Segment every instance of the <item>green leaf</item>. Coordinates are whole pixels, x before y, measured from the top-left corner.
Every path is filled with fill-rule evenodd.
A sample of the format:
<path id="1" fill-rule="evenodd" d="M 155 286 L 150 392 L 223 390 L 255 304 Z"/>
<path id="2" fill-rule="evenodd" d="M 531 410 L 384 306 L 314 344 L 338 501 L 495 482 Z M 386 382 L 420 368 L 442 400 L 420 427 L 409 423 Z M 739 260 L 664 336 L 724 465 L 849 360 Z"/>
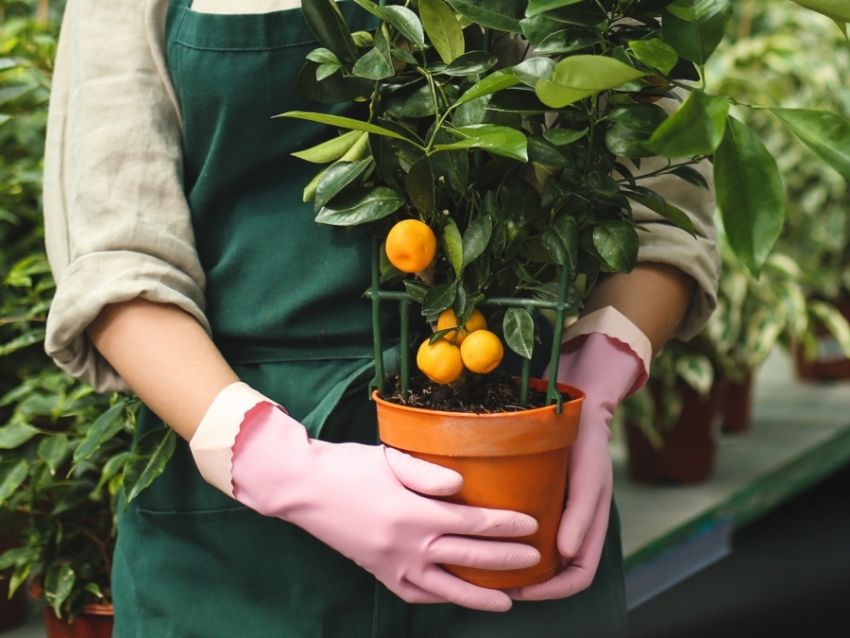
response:
<path id="1" fill-rule="evenodd" d="M 87 430 L 85 438 L 77 447 L 74 452 L 73 458 L 75 465 L 86 460 L 101 447 L 103 443 L 109 440 L 125 427 L 124 413 L 126 406 L 126 402 L 120 401 L 98 417 L 92 426 Z"/>
<path id="2" fill-rule="evenodd" d="M 638 188 L 634 191 L 626 191 L 625 194 L 631 199 L 643 205 L 662 216 L 676 226 L 687 232 L 694 237 L 696 237 L 696 229 L 691 219 L 683 210 L 668 202 L 659 194 L 649 189 Z"/>
<path id="3" fill-rule="evenodd" d="M 559 30 L 546 36 L 535 48 L 534 52 L 539 55 L 562 55 L 574 53 L 590 48 L 600 43 L 600 38 L 597 33 L 583 29 L 571 28 Z"/>
<path id="4" fill-rule="evenodd" d="M 476 148 L 482 149 L 494 154 L 510 158 L 522 162 L 528 162 L 527 139 L 521 131 L 509 127 L 489 124 L 481 124 L 448 129 L 450 132 L 464 137 L 459 141 L 446 144 L 438 144 L 434 146 L 434 151 L 445 151 Z"/>
<path id="5" fill-rule="evenodd" d="M 50 469 L 51 474 L 55 474 L 62 462 L 64 461 L 69 449 L 69 440 L 67 436 L 63 434 L 58 434 L 45 437 L 39 443 L 37 450 L 38 457 L 44 461 Z"/>
<path id="6" fill-rule="evenodd" d="M 407 293 L 417 302 L 422 303 L 430 290 L 426 284 L 414 280 L 404 279 L 403 284 Z"/>
<path id="7" fill-rule="evenodd" d="M 391 77 L 395 74 L 389 42 L 385 33 L 385 28 L 379 28 L 376 34 L 374 42 L 374 47 L 361 57 L 353 66 L 352 73 L 356 76 L 376 81 L 385 79 Z"/>
<path id="8" fill-rule="evenodd" d="M 535 87 L 538 81 L 551 78 L 557 63 L 550 57 L 530 57 L 510 69 L 522 83 L 532 88 Z"/>
<path id="9" fill-rule="evenodd" d="M 581 139 L 587 135 L 588 129 L 575 130 L 557 128 L 553 129 L 548 129 L 543 132 L 543 137 L 548 141 L 557 146 L 565 146 L 573 143 Z"/>
<path id="10" fill-rule="evenodd" d="M 725 137 L 714 158 L 714 172 L 717 201 L 731 248 L 753 274 L 757 274 L 767 258 L 782 228 L 785 214 L 785 191 L 776 161 L 754 132 L 730 116 Z"/>
<path id="11" fill-rule="evenodd" d="M 551 228 L 559 237 L 567 253 L 571 267 L 575 268 L 578 262 L 579 249 L 578 246 L 579 230 L 577 221 L 574 217 L 566 215 L 562 215 L 555 220 Z"/>
<path id="12" fill-rule="evenodd" d="M 608 119 L 612 122 L 612 126 L 606 131 L 605 139 L 607 148 L 616 155 L 632 158 L 638 158 L 650 156 L 655 154 L 645 147 L 645 142 L 650 139 L 653 133 L 667 118 L 666 111 L 653 104 L 633 104 L 616 109 L 609 114 Z"/>
<path id="13" fill-rule="evenodd" d="M 347 162 L 341 161 L 334 164 L 325 171 L 318 183 L 315 198 L 315 206 L 318 211 L 327 204 L 348 186 L 356 180 L 373 165 L 373 161 L 370 157 L 356 162 Z"/>
<path id="14" fill-rule="evenodd" d="M 323 47 L 319 47 L 307 54 L 306 59 L 321 64 L 333 64 L 338 66 L 341 65 L 341 61 L 333 52 L 328 49 Z"/>
<path id="15" fill-rule="evenodd" d="M 541 242 L 555 264 L 563 266 L 568 263 L 569 259 L 566 247 L 558 233 L 551 229 L 546 229 L 541 236 Z"/>
<path id="16" fill-rule="evenodd" d="M 98 489 L 99 489 L 110 481 L 122 471 L 130 455 L 130 452 L 121 452 L 110 458 L 103 466 L 98 484 Z"/>
<path id="17" fill-rule="evenodd" d="M 353 226 L 382 219 L 395 212 L 405 204 L 405 199 L 390 187 L 374 187 L 376 188 L 360 189 L 344 194 L 335 204 L 324 206 L 315 217 L 315 222 L 336 226 Z"/>
<path id="18" fill-rule="evenodd" d="M 356 131 L 365 131 L 365 132 L 401 140 L 417 146 L 419 146 L 416 142 L 392 130 L 367 122 L 337 115 L 323 113 L 296 111 L 291 111 L 274 116 L 275 118 L 282 117 L 305 120 Z"/>
<path id="19" fill-rule="evenodd" d="M 662 18 L 662 37 L 681 57 L 698 64 L 704 64 L 717 47 L 723 37 L 726 24 L 732 13 L 730 0 L 675 0 L 665 8 Z"/>
<path id="20" fill-rule="evenodd" d="M 434 178 L 430 160 L 428 157 L 423 157 L 412 166 L 406 177 L 406 187 L 411 203 L 422 213 L 426 215 L 433 213 L 436 208 L 436 200 Z"/>
<path id="21" fill-rule="evenodd" d="M 463 244 L 460 232 L 456 224 L 453 220 L 449 220 L 443 230 L 443 245 L 446 255 L 450 262 L 457 277 L 461 276 L 464 267 L 463 252 Z"/>
<path id="22" fill-rule="evenodd" d="M 492 222 L 489 216 L 483 215 L 471 221 L 463 235 L 463 262 L 468 265 L 475 261 L 479 256 L 483 254 L 489 244 L 493 228 Z"/>
<path id="23" fill-rule="evenodd" d="M 61 607 L 72 593 L 76 578 L 76 574 L 73 568 L 67 563 L 54 563 L 48 568 L 44 578 L 44 594 L 46 602 L 53 610 L 57 617 L 62 617 Z"/>
<path id="24" fill-rule="evenodd" d="M 643 77 L 646 73 L 638 70 L 612 57 L 595 55 L 577 55 L 565 58 L 557 64 L 551 81 L 541 80 L 534 89 L 538 97 L 544 104 L 553 108 L 562 108 L 579 100 L 622 85 L 627 82 Z"/>
<path id="25" fill-rule="evenodd" d="M 798 4 L 823 14 L 831 18 L 837 22 L 850 22 L 850 4 L 845 0 L 793 0 Z"/>
<path id="26" fill-rule="evenodd" d="M 681 378 L 694 390 L 703 396 L 708 396 L 714 383 L 714 370 L 710 360 L 705 355 L 683 354 L 676 362 L 676 371 Z"/>
<path id="27" fill-rule="evenodd" d="M 637 260 L 639 241 L 634 227 L 629 223 L 622 221 L 612 221 L 599 224 L 593 230 L 592 237 L 594 246 L 606 265 L 614 271 L 623 272 L 631 271 Z"/>
<path id="28" fill-rule="evenodd" d="M 729 106 L 729 98 L 725 96 L 711 96 L 700 91 L 692 93 L 684 104 L 657 128 L 645 145 L 653 153 L 671 158 L 711 155 L 717 149 L 724 137 Z"/>
<path id="29" fill-rule="evenodd" d="M 335 74 L 337 72 L 343 67 L 337 64 L 320 64 L 316 70 L 316 79 L 320 82 Z"/>
<path id="30" fill-rule="evenodd" d="M 424 49 L 425 45 L 424 32 L 422 24 L 416 13 L 406 7 L 398 5 L 390 5 L 382 8 L 381 11 L 388 22 L 405 38 L 412 44 L 420 49 Z"/>
<path id="31" fill-rule="evenodd" d="M 341 60 L 349 66 L 354 64 L 357 54 L 351 33 L 339 8 L 334 0 L 303 0 L 302 7 L 304 17 L 309 27 L 320 44 L 334 53 Z"/>
<path id="32" fill-rule="evenodd" d="M 534 344 L 534 320 L 525 308 L 509 308 L 506 312 L 503 321 L 503 332 L 507 345 L 515 352 L 522 357 L 530 360 L 532 356 Z"/>
<path id="33" fill-rule="evenodd" d="M 17 448 L 31 439 L 39 433 L 38 429 L 25 423 L 17 423 L 13 422 L 0 428 L 0 449 L 13 449 Z"/>
<path id="34" fill-rule="evenodd" d="M 508 32 L 519 33 L 521 29 L 519 20 L 522 16 L 522 3 L 515 0 L 489 0 L 485 3 L 478 0 L 448 0 L 451 5 L 460 13 L 474 23 L 480 26 Z"/>
<path id="35" fill-rule="evenodd" d="M 511 70 L 500 70 L 492 73 L 474 85 L 463 94 L 451 107 L 456 108 L 468 102 L 502 90 L 508 88 L 515 86 L 520 83 L 520 79 Z"/>
<path id="36" fill-rule="evenodd" d="M 384 15 L 380 6 L 374 2 L 370 0 L 353 0 L 356 4 L 374 16 L 380 19 L 384 19 Z"/>
<path id="37" fill-rule="evenodd" d="M 580 2 L 583 0 L 529 0 L 527 9 L 526 10 L 526 17 L 533 17 L 546 12 L 572 5 Z"/>
<path id="38" fill-rule="evenodd" d="M 146 433 L 132 448 L 126 466 L 122 483 L 124 492 L 128 503 L 133 501 L 142 491 L 151 485 L 156 478 L 162 474 L 176 447 L 176 434 L 169 428 L 160 428 Z"/>
<path id="39" fill-rule="evenodd" d="M 850 120 L 838 114 L 826 111 L 802 109 L 786 109 L 774 108 L 770 110 L 783 121 L 789 129 L 824 161 L 850 182 Z"/>
<path id="40" fill-rule="evenodd" d="M 452 306 L 457 296 L 457 286 L 456 282 L 450 282 L 435 286 L 429 290 L 422 303 L 422 315 L 429 316 L 435 315 Z"/>
<path id="41" fill-rule="evenodd" d="M 29 473 L 29 464 L 27 460 L 23 459 L 11 467 L 0 479 L 0 506 L 11 496 L 15 493 L 15 492 L 26 479 Z"/>
<path id="42" fill-rule="evenodd" d="M 462 29 L 456 18 L 454 13 L 443 0 L 419 0 L 419 11 L 425 32 L 444 63 L 449 64 L 455 59 L 463 54 L 465 50 L 465 44 Z"/>
<path id="43" fill-rule="evenodd" d="M 0 345 L 0 357 L 5 357 L 13 353 L 18 351 L 40 343 L 44 341 L 45 332 L 44 329 L 36 329 L 31 332 L 27 332 L 16 337 L 10 341 Z M 0 436 L 1 441 L 3 436 Z"/>
<path id="44" fill-rule="evenodd" d="M 678 61 L 678 56 L 675 50 L 668 44 L 662 40 L 655 38 L 647 40 L 633 40 L 628 43 L 631 50 L 638 59 L 649 67 L 659 70 L 665 75 L 669 74 Z"/>
<path id="45" fill-rule="evenodd" d="M 455 77 L 463 77 L 487 72 L 497 64 L 498 60 L 493 54 L 482 51 L 472 51 L 462 55 L 449 64 L 439 69 L 438 73 Z"/>
<path id="46" fill-rule="evenodd" d="M 845 357 L 850 358 L 850 326 L 842 314 L 833 305 L 818 301 L 810 302 L 809 309 L 813 316 L 817 318 L 826 328 L 839 345 Z"/>
<path id="47" fill-rule="evenodd" d="M 670 171 L 670 173 L 680 178 L 689 183 L 709 191 L 710 186 L 704 176 L 696 169 L 690 166 L 680 166 Z"/>
<path id="48" fill-rule="evenodd" d="M 323 164 L 329 163 L 337 160 L 345 154 L 354 144 L 359 138 L 362 133 L 359 131 L 353 130 L 319 144 L 310 148 L 292 153 L 292 155 L 298 158 L 312 163 Z"/>

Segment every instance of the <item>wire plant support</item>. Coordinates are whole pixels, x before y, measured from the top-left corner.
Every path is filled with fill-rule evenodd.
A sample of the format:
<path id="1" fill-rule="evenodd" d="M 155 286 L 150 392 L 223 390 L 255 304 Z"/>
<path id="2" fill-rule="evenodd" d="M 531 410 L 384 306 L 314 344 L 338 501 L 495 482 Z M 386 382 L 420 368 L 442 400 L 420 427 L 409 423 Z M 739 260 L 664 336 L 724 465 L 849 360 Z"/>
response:
<path id="1" fill-rule="evenodd" d="M 380 316 L 381 302 L 395 302 L 399 304 L 400 327 L 400 393 L 406 398 L 409 392 L 410 356 L 409 314 L 412 298 L 407 292 L 381 290 L 380 285 L 380 257 L 381 243 L 377 237 L 372 237 L 371 284 L 366 294 L 372 305 L 372 321 L 375 367 L 375 376 L 369 386 L 370 394 L 377 389 L 381 395 L 384 390 L 384 372 L 383 343 Z M 550 352 L 548 371 L 547 404 L 556 404 L 557 413 L 562 413 L 563 397 L 557 390 L 556 384 L 565 319 L 568 311 L 573 309 L 567 301 L 569 288 L 570 270 L 568 265 L 562 265 L 558 300 L 549 301 L 540 299 L 519 297 L 493 297 L 480 302 L 478 306 L 503 308 L 518 307 L 524 308 L 531 313 L 542 310 L 553 310 L 555 314 L 554 331 Z M 530 359 L 522 357 L 520 403 L 523 407 L 527 406 L 530 374 Z"/>

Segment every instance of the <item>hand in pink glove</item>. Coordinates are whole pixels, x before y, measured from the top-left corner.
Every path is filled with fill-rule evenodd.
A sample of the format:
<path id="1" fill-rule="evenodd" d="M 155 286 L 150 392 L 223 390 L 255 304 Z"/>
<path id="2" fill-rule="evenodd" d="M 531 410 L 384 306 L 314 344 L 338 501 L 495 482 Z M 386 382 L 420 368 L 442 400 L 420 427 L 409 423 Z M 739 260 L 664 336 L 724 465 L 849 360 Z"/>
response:
<path id="1" fill-rule="evenodd" d="M 610 431 L 609 423 L 618 404 L 645 379 L 644 362 L 626 344 L 600 333 L 594 333 L 571 342 L 566 353 L 561 355 L 558 374 L 558 381 L 583 389 L 587 396 L 583 404 L 577 438 L 570 451 L 569 474 L 569 490 L 566 507 L 559 526 L 557 545 L 562 561 L 562 570 L 548 581 L 509 592 L 514 600 L 540 600 L 565 598 L 588 588 L 593 581 L 600 559 L 608 526 L 613 487 L 613 474 L 609 448 Z"/>
<path id="2" fill-rule="evenodd" d="M 463 480 L 457 472 L 419 460 L 391 448 L 350 443 L 334 444 L 308 438 L 305 428 L 278 407 L 266 402 L 257 405 L 246 414 L 233 449 L 232 478 L 235 498 L 256 511 L 294 523 L 365 568 L 405 601 L 419 603 L 451 603 L 487 611 L 507 611 L 513 603 L 505 592 L 475 586 L 446 572 L 438 564 L 444 563 L 499 570 L 528 567 L 540 562 L 539 552 L 528 545 L 502 540 L 532 534 L 537 528 L 536 520 L 524 514 L 452 504 L 429 498 L 449 495 L 460 489 Z M 469 536 L 493 537 L 486 540 Z"/>

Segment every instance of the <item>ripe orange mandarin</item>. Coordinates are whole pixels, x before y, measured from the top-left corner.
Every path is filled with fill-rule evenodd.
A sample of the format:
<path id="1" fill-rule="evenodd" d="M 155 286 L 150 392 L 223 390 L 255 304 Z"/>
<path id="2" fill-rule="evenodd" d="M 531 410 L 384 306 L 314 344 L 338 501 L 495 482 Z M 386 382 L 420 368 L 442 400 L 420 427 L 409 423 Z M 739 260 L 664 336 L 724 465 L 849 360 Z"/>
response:
<path id="1" fill-rule="evenodd" d="M 418 368 L 432 381 L 439 384 L 448 384 L 458 379 L 463 371 L 463 366 L 460 349 L 456 346 L 441 338 L 431 345 L 427 339 L 419 347 L 416 360 Z"/>
<path id="2" fill-rule="evenodd" d="M 436 254 L 437 246 L 436 236 L 429 226 L 419 220 L 407 219 L 394 224 L 386 239 L 385 246 L 386 253 L 390 263 L 400 271 L 410 273 L 417 273 L 426 269 L 433 260 Z"/>
<path id="3" fill-rule="evenodd" d="M 486 329 L 487 325 L 485 316 L 478 309 L 474 309 L 469 318 L 460 331 L 454 330 L 445 334 L 443 338 L 457 345 L 461 345 L 463 341 L 469 334 L 478 330 Z M 437 331 L 441 331 L 447 329 L 457 327 L 457 317 L 451 308 L 443 311 L 440 315 L 437 322 Z"/>
<path id="4" fill-rule="evenodd" d="M 472 372 L 480 374 L 486 374 L 492 372 L 500 363 L 504 354 L 504 349 L 499 337 L 489 330 L 478 330 L 468 335 L 460 347 L 463 364 Z"/>

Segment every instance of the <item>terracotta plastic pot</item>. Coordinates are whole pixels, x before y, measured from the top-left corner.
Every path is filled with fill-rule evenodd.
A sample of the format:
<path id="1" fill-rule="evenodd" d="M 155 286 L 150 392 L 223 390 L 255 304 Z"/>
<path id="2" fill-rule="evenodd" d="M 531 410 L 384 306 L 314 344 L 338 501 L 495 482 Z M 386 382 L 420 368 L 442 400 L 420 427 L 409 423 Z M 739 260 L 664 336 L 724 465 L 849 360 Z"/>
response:
<path id="1" fill-rule="evenodd" d="M 0 632 L 6 631 L 21 625 L 26 620 L 28 609 L 26 593 L 23 588 L 19 589 L 13 597 L 9 600 L 8 593 L 9 578 L 12 570 L 0 571 Z M 0 535 L 0 554 L 16 546 L 12 538 Z"/>
<path id="2" fill-rule="evenodd" d="M 558 415 L 554 405 L 517 412 L 484 414 L 435 411 L 404 406 L 383 400 L 375 392 L 380 437 L 383 443 L 417 457 L 458 471 L 465 478 L 462 490 L 446 500 L 457 503 L 523 512 L 532 516 L 540 523 L 536 534 L 518 540 L 536 547 L 541 553 L 541 563 L 530 568 L 501 571 L 446 565 L 448 571 L 480 586 L 502 589 L 525 586 L 545 581 L 554 575 L 558 566 L 556 535 L 565 500 L 569 447 L 575 440 L 584 393 L 576 388 L 559 384 L 559 391 L 575 398 L 564 403 L 562 413 Z M 529 386 L 545 392 L 547 381 L 533 379 Z"/>
<path id="3" fill-rule="evenodd" d="M 723 394 L 723 410 L 722 431 L 726 433 L 740 433 L 750 430 L 751 421 L 753 387 L 752 380 L 752 373 L 748 373 L 739 383 L 727 379 L 724 383 Z"/>
<path id="4" fill-rule="evenodd" d="M 825 328 L 819 328 L 818 333 L 819 341 L 818 352 L 814 360 L 808 360 L 802 347 L 798 346 L 794 347 L 794 358 L 797 375 L 802 380 L 816 382 L 850 379 L 850 360 L 843 355 L 834 340 L 828 333 Z M 845 297 L 830 301 L 849 322 L 850 320 L 850 297 Z"/>
<path id="5" fill-rule="evenodd" d="M 684 384 L 679 389 L 683 398 L 683 409 L 679 420 L 669 431 L 664 433 L 662 449 L 656 449 L 642 433 L 639 426 L 629 423 L 625 426 L 629 473 L 636 480 L 654 483 L 676 483 L 687 484 L 704 482 L 713 474 L 716 454 L 716 435 L 723 393 L 721 386 L 716 384 L 706 399 Z"/>
<path id="6" fill-rule="evenodd" d="M 43 617 L 46 630 L 47 638 L 111 638 L 113 630 L 114 611 L 112 605 L 92 604 L 85 607 L 83 613 L 78 616 L 70 623 L 56 617 L 51 608 L 46 608 L 43 613 Z"/>

